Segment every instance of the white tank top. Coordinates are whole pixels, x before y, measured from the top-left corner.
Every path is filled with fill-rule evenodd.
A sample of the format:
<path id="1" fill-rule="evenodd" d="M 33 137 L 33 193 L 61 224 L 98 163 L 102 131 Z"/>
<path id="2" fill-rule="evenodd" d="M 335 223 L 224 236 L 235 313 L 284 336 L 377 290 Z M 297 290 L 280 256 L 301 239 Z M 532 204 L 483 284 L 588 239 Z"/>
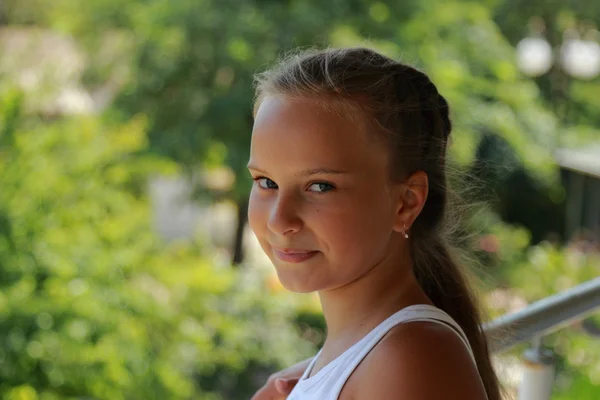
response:
<path id="1" fill-rule="evenodd" d="M 308 377 L 322 350 L 317 353 L 286 400 L 337 400 L 345 383 L 354 370 L 363 359 L 388 332 L 395 326 L 401 323 L 416 321 L 429 321 L 449 326 L 462 340 L 469 352 L 473 361 L 477 367 L 471 347 L 465 334 L 459 325 L 444 311 L 434 306 L 423 304 L 407 306 L 389 317 L 372 330 L 365 336 L 320 370 L 314 376 Z"/>

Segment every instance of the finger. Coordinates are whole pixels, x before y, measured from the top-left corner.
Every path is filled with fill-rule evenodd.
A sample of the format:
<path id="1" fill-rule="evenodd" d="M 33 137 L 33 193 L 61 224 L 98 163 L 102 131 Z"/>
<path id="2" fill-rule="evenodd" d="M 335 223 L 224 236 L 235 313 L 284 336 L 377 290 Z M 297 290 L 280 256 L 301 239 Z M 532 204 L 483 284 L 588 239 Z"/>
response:
<path id="1" fill-rule="evenodd" d="M 296 385 L 298 381 L 298 379 L 286 379 L 280 378 L 275 381 L 275 386 L 278 392 L 282 394 L 289 394 L 293 389 Z"/>
<path id="2" fill-rule="evenodd" d="M 288 383 L 286 379 L 277 379 L 275 382 L 275 387 L 279 393 L 284 394 L 288 393 Z"/>

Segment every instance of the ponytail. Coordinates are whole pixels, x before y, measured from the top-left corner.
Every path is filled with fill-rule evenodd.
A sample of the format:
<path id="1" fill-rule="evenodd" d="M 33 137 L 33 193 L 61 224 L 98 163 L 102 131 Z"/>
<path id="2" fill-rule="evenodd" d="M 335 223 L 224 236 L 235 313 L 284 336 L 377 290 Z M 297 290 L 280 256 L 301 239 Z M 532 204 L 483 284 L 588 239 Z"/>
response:
<path id="1" fill-rule="evenodd" d="M 467 279 L 467 275 L 460 267 L 452 253 L 452 247 L 448 244 L 438 235 L 429 236 L 425 238 L 412 235 L 412 250 L 415 278 L 436 307 L 440 308 L 452 317 L 461 327 L 465 333 L 472 348 L 480 375 L 489 400 L 500 400 L 500 385 L 490 360 L 487 338 L 482 328 L 482 323 L 479 309 L 472 289 Z"/>

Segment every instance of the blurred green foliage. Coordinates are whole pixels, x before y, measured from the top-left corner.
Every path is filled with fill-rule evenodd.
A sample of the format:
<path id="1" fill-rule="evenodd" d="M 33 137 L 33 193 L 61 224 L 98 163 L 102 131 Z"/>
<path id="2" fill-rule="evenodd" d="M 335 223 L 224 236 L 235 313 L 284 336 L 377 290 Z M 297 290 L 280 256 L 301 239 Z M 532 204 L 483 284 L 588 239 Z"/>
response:
<path id="1" fill-rule="evenodd" d="M 264 296 L 259 274 L 236 274 L 229 267 L 213 262 L 199 244 L 173 243 L 165 247 L 154 234 L 144 189 L 149 174 L 174 170 L 173 164 L 144 153 L 146 119 L 140 115 L 123 125 L 109 125 L 92 116 L 41 124 L 19 115 L 19 93 L 3 95 L 0 122 L 0 332 L 0 398 L 12 400 L 96 398 L 101 399 L 211 399 L 248 397 L 263 379 L 267 369 L 288 364 L 311 353 L 308 343 L 299 339 L 287 321 L 292 319 L 290 305 Z"/>
<path id="2" fill-rule="evenodd" d="M 0 4 L 0 26 L 34 26 L 71 36 L 87 62 L 80 84 L 92 93 L 114 92 L 115 97 L 101 115 L 80 117 L 32 115 L 23 104 L 39 93 L 24 94 L 12 88 L 10 76 L 0 76 L 0 397 L 11 400 L 88 398 L 109 399 L 235 399 L 248 398 L 271 371 L 310 355 L 312 345 L 321 345 L 325 327 L 318 309 L 313 303 L 298 305 L 286 295 L 266 291 L 261 272 L 225 266 L 198 242 L 164 244 L 154 234 L 145 184 L 153 174 L 195 174 L 200 170 L 227 167 L 237 177 L 226 193 L 200 193 L 236 200 L 244 217 L 244 204 L 251 182 L 245 169 L 252 126 L 252 74 L 269 66 L 281 53 L 297 47 L 367 45 L 419 67 L 429 74 L 450 102 L 455 129 L 450 155 L 463 174 L 483 183 L 492 196 L 473 195 L 491 205 L 470 218 L 473 243 L 484 266 L 485 290 L 504 289 L 529 303 L 598 275 L 599 259 L 540 241 L 562 224 L 561 204 L 565 194 L 550 152 L 555 141 L 578 146 L 599 139 L 600 81 L 568 83 L 557 100 L 552 74 L 534 80 L 523 77 L 516 67 L 514 45 L 528 34 L 528 18 L 540 14 L 546 21 L 550 43 L 558 45 L 563 31 L 578 18 L 600 22 L 600 9 L 595 2 L 501 0 L 473 1 L 418 0 L 378 2 L 362 0 L 283 0 L 110 0 L 80 1 L 6 0 Z M 593 341 L 574 326 L 547 339 L 559 351 L 561 376 L 555 398 L 597 399 L 600 356 Z M 569 99 L 568 111 L 557 115 L 557 103 Z"/>
<path id="3" fill-rule="evenodd" d="M 558 293 L 581 283 L 597 277 L 600 269 L 600 254 L 588 252 L 576 245 L 566 249 L 562 249 L 548 243 L 542 243 L 523 252 L 524 256 L 521 261 L 504 270 L 511 285 L 513 294 L 523 298 L 528 302 L 536 301 L 553 294 Z M 545 345 L 553 349 L 557 357 L 556 366 L 557 375 L 556 389 L 552 399 L 597 399 L 600 392 L 600 347 L 598 343 L 600 337 L 589 335 L 582 327 L 582 322 L 576 322 L 544 338 Z M 595 323 L 596 328 L 600 327 L 600 318 L 597 317 L 586 321 Z"/>
<path id="4" fill-rule="evenodd" d="M 478 155 L 494 155 L 480 160 L 487 164 L 501 164 L 505 171 L 523 171 L 515 179 L 509 174 L 487 176 L 487 183 L 500 182 L 498 189 L 509 193 L 516 183 L 525 193 L 516 204 L 507 196 L 501 199 L 495 210 L 509 219 L 528 224 L 538 240 L 541 231 L 560 228 L 558 209 L 564 199 L 554 194 L 560 191 L 557 170 L 550 151 L 561 130 L 558 118 L 539 101 L 542 94 L 534 82 L 522 76 L 515 65 L 514 47 L 506 40 L 494 19 L 494 7 L 469 1 L 415 1 L 372 2 L 363 0 L 323 2 L 309 1 L 230 1 L 108 0 L 89 2 L 58 1 L 41 4 L 34 10 L 13 5 L 13 15 L 23 21 L 29 20 L 76 37 L 89 59 L 84 82 L 90 90 L 107 81 L 121 87 L 109 112 L 112 118 L 124 121 L 141 112 L 148 117 L 149 151 L 164 155 L 183 165 L 190 175 L 223 165 L 233 172 L 236 182 L 225 192 L 209 191 L 201 183 L 194 193 L 235 200 L 240 211 L 233 259 L 239 261 L 247 198 L 251 184 L 246 168 L 252 125 L 253 74 L 267 67 L 283 52 L 299 47 L 369 45 L 388 55 L 418 66 L 428 73 L 451 104 L 455 130 L 452 136 L 451 156 L 462 167 L 477 166 Z M 528 220 L 529 212 L 520 212 L 524 197 L 533 199 L 526 205 L 542 202 L 553 218 L 543 222 Z M 498 144 L 485 154 L 478 151 L 490 136 Z"/>
<path id="5" fill-rule="evenodd" d="M 597 28 L 600 23 L 600 3 L 583 0 L 571 0 L 567 1 L 557 0 L 490 0 L 493 15 L 504 36 L 515 46 L 521 39 L 532 34 L 530 21 L 530 17 L 539 17 L 543 20 L 544 28 L 543 35 L 553 48 L 557 48 L 565 41 L 564 32 L 568 29 L 577 29 L 582 24 L 590 28 Z M 600 135 L 597 128 L 600 121 L 600 116 L 597 111 L 600 106 L 600 99 L 590 93 L 597 93 L 600 89 L 600 83 L 597 79 L 590 81 L 582 81 L 562 79 L 560 68 L 555 64 L 550 72 L 536 79 L 542 95 L 541 99 L 550 109 L 556 109 L 557 103 L 564 102 L 565 110 L 559 116 L 563 123 L 570 126 L 570 132 L 561 133 L 563 145 L 580 143 L 580 136 L 585 134 L 586 129 L 593 128 L 596 141 Z"/>
<path id="6" fill-rule="evenodd" d="M 252 75 L 270 64 L 284 51 L 299 46 L 326 45 L 343 46 L 368 44 L 389 55 L 421 67 L 429 74 L 452 105 L 456 129 L 452 151 L 455 158 L 464 165 L 474 160 L 478 144 L 485 135 L 497 135 L 506 141 L 519 160 L 531 173 L 547 182 L 552 181 L 553 163 L 548 151 L 549 142 L 557 133 L 557 119 L 538 103 L 539 90 L 533 82 L 522 77 L 516 68 L 514 50 L 501 33 L 488 6 L 466 1 L 399 1 L 389 2 L 351 1 L 317 2 L 229 1 L 107 0 L 92 2 L 77 2 L 59 0 L 49 4 L 41 3 L 36 11 L 21 10 L 21 19 L 29 18 L 78 38 L 90 58 L 87 84 L 91 86 L 115 77 L 117 66 L 125 66 L 128 72 L 121 77 L 124 85 L 112 111 L 126 119 L 141 112 L 147 115 L 151 149 L 188 165 L 201 164 L 218 142 L 227 150 L 223 160 L 239 177 L 231 195 L 237 200 L 246 198 L 249 186 L 245 171 L 251 127 Z M 108 64 L 106 47 L 114 43 L 117 56 Z"/>
<path id="7" fill-rule="evenodd" d="M 531 245 L 531 234 L 521 226 L 510 225 L 500 219 L 498 215 L 489 211 L 477 213 L 474 219 L 474 225 L 483 227 L 479 233 L 473 237 L 473 247 L 480 249 L 476 254 L 480 263 L 486 267 L 477 275 L 482 285 L 481 289 L 484 294 L 482 303 L 488 316 L 492 319 L 517 310 L 527 305 L 568 289 L 597 277 L 600 270 L 600 254 L 592 248 L 594 244 L 585 240 L 574 241 L 567 247 L 563 247 L 557 242 L 543 241 L 536 245 Z M 559 330 L 544 337 L 544 345 L 555 351 L 557 379 L 552 399 L 580 399 L 591 400 L 596 399 L 600 390 L 600 348 L 597 343 L 599 339 L 600 314 L 596 314 L 585 320 L 598 330 L 595 336 L 587 333 L 583 326 L 583 321 L 578 321 L 563 327 Z M 508 352 L 509 356 L 520 357 L 529 344 L 525 343 Z"/>

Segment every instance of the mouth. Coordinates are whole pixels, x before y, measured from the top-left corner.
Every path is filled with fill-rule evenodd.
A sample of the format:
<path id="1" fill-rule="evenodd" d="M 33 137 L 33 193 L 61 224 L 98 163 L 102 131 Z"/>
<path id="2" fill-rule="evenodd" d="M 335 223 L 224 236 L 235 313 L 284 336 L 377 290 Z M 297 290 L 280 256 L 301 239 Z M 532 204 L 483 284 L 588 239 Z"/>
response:
<path id="1" fill-rule="evenodd" d="M 283 249 L 273 248 L 273 251 L 276 257 L 283 261 L 293 263 L 299 263 L 307 260 L 315 256 L 319 251 L 306 250 L 302 249 Z"/>

